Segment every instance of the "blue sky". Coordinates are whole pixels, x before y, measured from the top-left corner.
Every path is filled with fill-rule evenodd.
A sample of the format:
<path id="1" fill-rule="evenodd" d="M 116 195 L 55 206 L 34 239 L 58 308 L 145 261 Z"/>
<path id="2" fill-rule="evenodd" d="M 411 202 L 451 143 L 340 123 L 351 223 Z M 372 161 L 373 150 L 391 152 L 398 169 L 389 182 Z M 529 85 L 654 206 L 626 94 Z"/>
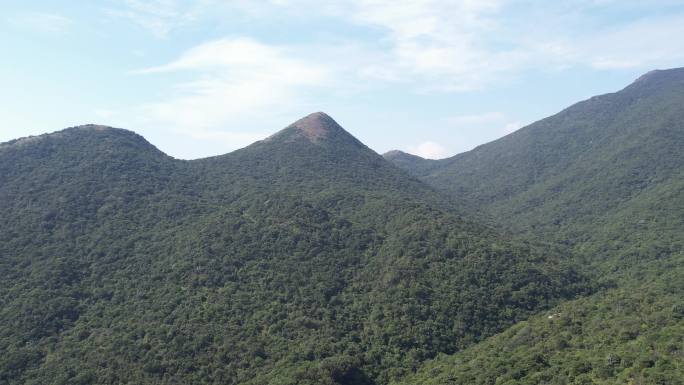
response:
<path id="1" fill-rule="evenodd" d="M 93 1 L 42 0 L 33 2 L 6 0 L 0 6 L 0 85 L 0 141 L 54 131 L 77 124 L 98 123 L 135 130 L 166 153 L 179 158 L 191 159 L 229 152 L 265 137 L 310 112 L 325 111 L 359 139 L 380 153 L 396 148 L 433 159 L 453 155 L 499 137 L 593 95 L 617 91 L 648 70 L 684 66 L 684 1 L 583 0 L 567 1 L 465 0 L 461 1 L 367 0 L 330 1 L 294 0 L 248 1 L 115 0 Z"/>

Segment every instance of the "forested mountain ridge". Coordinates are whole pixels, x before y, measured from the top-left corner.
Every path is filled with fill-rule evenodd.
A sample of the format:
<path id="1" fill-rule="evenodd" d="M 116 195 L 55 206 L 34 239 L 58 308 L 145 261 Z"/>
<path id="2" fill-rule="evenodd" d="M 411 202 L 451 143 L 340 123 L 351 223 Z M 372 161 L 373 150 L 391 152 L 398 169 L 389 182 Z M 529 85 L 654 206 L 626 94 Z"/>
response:
<path id="1" fill-rule="evenodd" d="M 405 384 L 560 384 L 577 383 L 600 384 L 681 384 L 684 377 L 684 286 L 684 156 L 684 68 L 649 72 L 622 91 L 592 98 L 489 144 L 445 160 L 421 162 L 424 169 L 405 167 L 425 181 L 468 201 L 471 209 L 482 211 L 508 229 L 552 242 L 568 245 L 576 259 L 597 271 L 612 288 L 560 306 L 554 310 L 517 325 L 485 342 L 451 356 L 443 356 L 427 364 L 416 375 L 403 379 Z"/>
<path id="2" fill-rule="evenodd" d="M 488 228 L 454 216 L 439 193 L 394 166 L 356 140 L 326 115 L 316 112 L 267 139 L 226 155 L 193 161 L 174 160 L 131 131 L 91 125 L 0 144 L 0 351 L 0 383 L 17 384 L 219 383 L 238 384 L 384 384 L 416 369 L 427 357 L 454 352 L 556 303 L 588 292 L 592 285 L 570 264 L 542 249 L 498 234 Z"/>
<path id="3" fill-rule="evenodd" d="M 191 161 L 171 159 L 132 131 L 89 125 L 0 144 L 0 349 L 0 383 L 17 384 L 131 383 L 326 384 L 680 384 L 684 374 L 684 237 L 684 69 L 650 72 L 620 92 L 592 98 L 498 140 L 452 158 L 432 161 L 394 151 L 381 158 L 323 113 L 313 113 L 266 139 L 226 155 Z M 458 215 L 465 210 L 503 229 L 556 246 L 542 248 Z M 578 271 L 593 269 L 601 279 L 595 283 Z"/>
<path id="4" fill-rule="evenodd" d="M 384 158 L 401 168 L 406 170 L 413 175 L 422 176 L 428 174 L 431 170 L 440 166 L 442 162 L 438 160 L 425 159 L 415 155 L 410 154 L 397 150 L 393 150 L 383 154 Z"/>
<path id="5" fill-rule="evenodd" d="M 580 244 L 590 235 L 599 233 L 611 237 L 645 228 L 657 228 L 667 231 L 676 229 L 661 222 L 682 222 L 671 215 L 678 210 L 679 200 L 673 197 L 660 199 L 655 197 L 675 193 L 682 182 L 684 131 L 684 68 L 650 72 L 619 92 L 598 96 L 576 104 L 555 115 L 532 124 L 502 138 L 453 157 L 436 161 L 413 159 L 412 166 L 406 163 L 394 162 L 433 186 L 456 195 L 473 209 L 488 213 L 510 229 L 519 232 L 533 233 L 547 239 L 570 244 Z M 649 204 L 648 210 L 641 214 L 635 210 Z M 626 220 L 628 212 L 635 217 L 633 221 Z M 619 222 L 620 229 L 611 228 Z M 396 159 L 396 154 L 387 159 Z"/>

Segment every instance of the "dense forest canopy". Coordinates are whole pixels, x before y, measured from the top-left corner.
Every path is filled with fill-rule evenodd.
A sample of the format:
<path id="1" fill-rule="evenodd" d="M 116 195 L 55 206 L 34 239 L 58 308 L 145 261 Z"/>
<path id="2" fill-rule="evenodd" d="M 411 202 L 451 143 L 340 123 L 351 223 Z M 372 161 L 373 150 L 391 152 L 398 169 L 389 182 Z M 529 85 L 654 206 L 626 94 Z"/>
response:
<path id="1" fill-rule="evenodd" d="M 356 140 L 326 115 L 316 112 L 267 139 L 227 155 L 194 161 L 172 160 L 131 131 L 99 126 L 74 127 L 52 134 L 18 140 L 0 145 L 0 260 L 2 309 L 0 313 L 0 381 L 13 384 L 88 383 L 383 384 L 416 370 L 423 361 L 440 353 L 453 353 L 561 301 L 592 291 L 592 282 L 556 250 L 498 234 L 490 228 L 463 219 L 450 209 L 450 200 L 394 166 Z"/>
<path id="2" fill-rule="evenodd" d="M 684 286 L 684 151 L 684 69 L 649 72 L 620 92 L 591 98 L 501 139 L 448 159 L 431 161 L 407 157 L 400 153 L 386 154 L 386 158 L 437 188 L 460 197 L 473 209 L 508 231 L 567 246 L 576 261 L 580 261 L 599 273 L 605 287 L 614 287 L 589 297 L 566 303 L 550 313 L 544 313 L 460 354 L 442 358 L 426 365 L 416 377 L 409 378 L 406 383 L 489 384 L 587 383 L 680 384 L 684 376 L 684 321 L 682 317 Z"/>
<path id="3" fill-rule="evenodd" d="M 436 162 L 396 151 L 380 157 L 323 113 L 313 113 L 266 139 L 226 155 L 190 161 L 171 158 L 131 131 L 90 124 L 0 144 L 0 361 L 0 384 L 442 384 L 681 384 L 684 377 L 684 154 L 684 69 L 651 72 L 617 93 L 594 97 L 475 150 Z"/>

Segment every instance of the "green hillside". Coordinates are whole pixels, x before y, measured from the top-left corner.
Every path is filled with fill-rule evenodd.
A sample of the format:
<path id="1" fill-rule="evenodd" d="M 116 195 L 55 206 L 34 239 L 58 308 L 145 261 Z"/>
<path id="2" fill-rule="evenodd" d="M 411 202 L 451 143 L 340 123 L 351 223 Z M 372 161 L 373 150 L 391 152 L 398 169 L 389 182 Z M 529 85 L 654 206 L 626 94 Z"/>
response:
<path id="1" fill-rule="evenodd" d="M 425 184 L 407 175 L 353 138 L 326 115 L 317 112 L 267 139 L 224 156 L 194 161 L 173 160 L 130 131 L 90 125 L 0 144 L 0 345 L 0 384 L 385 384 L 417 369 L 423 361 L 442 353 L 451 354 L 559 302 L 588 292 L 594 286 L 567 261 L 540 247 L 517 241 L 454 215 L 447 200 Z"/>
<path id="2" fill-rule="evenodd" d="M 133 132 L 93 124 L 0 144 L 0 370 L 0 384 L 465 384 L 681 384 L 684 376 L 684 118 L 684 69 L 649 72 L 622 91 L 592 98 L 498 140 L 451 158 L 434 161 L 395 151 L 380 157 L 321 112 L 309 115 L 263 141 L 222 156 L 192 161 L 173 160 Z"/>
<path id="3" fill-rule="evenodd" d="M 670 259 L 653 264 L 633 277 L 635 283 L 627 283 L 618 288 L 566 303 L 552 310 L 517 324 L 511 328 L 471 348 L 450 356 L 443 355 L 428 363 L 415 374 L 396 384 L 416 385 L 459 384 L 477 385 L 570 384 L 659 384 L 676 385 L 684 383 L 684 281 L 684 254 L 680 253 Z"/>
<path id="4" fill-rule="evenodd" d="M 483 212 L 504 228 L 532 237 L 567 246 L 578 261 L 597 271 L 608 288 L 592 296 L 564 304 L 553 311 L 519 324 L 479 345 L 449 357 L 444 356 L 424 366 L 415 377 L 409 377 L 405 383 L 418 384 L 680 384 L 684 376 L 684 323 L 682 319 L 684 268 L 684 69 L 649 72 L 622 91 L 589 99 L 499 140 L 446 160 L 429 162 L 412 159 L 419 167 L 404 167 L 425 181 L 466 201 L 471 209 Z"/>
<path id="5" fill-rule="evenodd" d="M 572 245 L 582 244 L 588 238 L 613 226 L 619 227 L 610 233 L 610 237 L 620 237 L 627 227 L 633 230 L 649 226 L 663 230 L 671 228 L 670 224 L 662 223 L 661 216 L 681 208 L 681 199 L 676 199 L 678 181 L 684 168 L 684 154 L 681 150 L 684 142 L 684 68 L 649 72 L 623 90 L 589 99 L 500 139 L 454 157 L 437 161 L 413 159 L 409 162 L 395 161 L 397 154 L 386 157 L 433 186 L 453 194 L 474 210 L 486 212 L 509 229 Z M 640 214 L 633 210 L 667 191 L 675 196 L 644 209 L 642 217 L 620 220 L 621 213 Z M 678 230 L 681 220 L 673 226 Z"/>

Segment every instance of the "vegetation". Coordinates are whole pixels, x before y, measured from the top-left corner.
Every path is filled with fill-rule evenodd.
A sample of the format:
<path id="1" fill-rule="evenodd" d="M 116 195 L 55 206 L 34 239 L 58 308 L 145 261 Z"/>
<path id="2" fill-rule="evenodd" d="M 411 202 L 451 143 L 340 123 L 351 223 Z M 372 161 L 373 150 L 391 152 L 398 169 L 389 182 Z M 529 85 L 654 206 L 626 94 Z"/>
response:
<path id="1" fill-rule="evenodd" d="M 90 125 L 0 144 L 0 369 L 0 384 L 368 384 L 682 384 L 684 369 L 684 215 L 684 69 L 651 72 L 622 91 L 589 99 L 499 140 L 445 160 L 429 161 L 395 152 L 379 157 L 322 113 L 312 114 L 265 140 L 223 156 L 193 161 L 173 160 L 130 131 Z"/>
<path id="2" fill-rule="evenodd" d="M 491 221 L 510 231 L 566 246 L 577 261 L 587 265 L 601 274 L 604 286 L 615 287 L 587 298 L 565 304 L 550 314 L 561 314 L 550 322 L 545 314 L 514 327 L 480 345 L 449 358 L 443 357 L 427 365 L 407 383 L 498 384 L 520 383 L 679 384 L 684 376 L 682 363 L 682 320 L 679 314 L 684 287 L 683 253 L 684 249 L 684 158 L 681 149 L 684 145 L 684 93 L 684 69 L 651 72 L 618 93 L 595 97 L 492 143 L 443 161 L 429 162 L 430 169 L 404 166 L 430 184 L 459 196 L 474 210 L 486 213 Z"/>
<path id="3" fill-rule="evenodd" d="M 684 253 L 670 259 L 651 264 L 650 269 L 641 271 L 620 287 L 567 303 L 541 315 L 520 323 L 480 344 L 451 356 L 444 355 L 426 364 L 418 373 L 403 380 L 401 384 L 579 384 L 662 384 L 675 385 L 684 383 L 684 301 L 681 295 L 684 290 Z"/>
<path id="4" fill-rule="evenodd" d="M 314 114 L 268 139 L 225 156 L 189 162 L 171 159 L 131 132 L 99 126 L 86 126 L 0 145 L 0 305 L 0 383 L 17 384 L 202 384 L 385 384 L 417 369 L 424 360 L 463 348 L 559 302 L 589 292 L 593 286 L 577 269 L 546 249 L 495 234 L 491 229 L 458 218 L 439 194 L 392 165 L 354 139 L 325 115 Z"/>
<path id="5" fill-rule="evenodd" d="M 594 97 L 495 141 L 454 157 L 437 161 L 424 160 L 396 161 L 405 157 L 393 152 L 386 157 L 438 189 L 452 193 L 462 204 L 491 217 L 490 222 L 502 225 L 508 230 L 549 241 L 575 246 L 603 244 L 602 237 L 620 237 L 625 233 L 652 233 L 656 231 L 680 231 L 681 221 L 670 214 L 672 210 L 681 210 L 681 185 L 684 155 L 681 149 L 684 142 L 684 95 L 684 69 L 650 72 L 620 92 Z M 662 214 L 675 222 L 666 223 L 660 220 Z M 608 235 L 604 230 L 607 226 L 617 230 Z M 630 219 L 623 215 L 628 211 L 637 216 Z M 590 238 L 598 232 L 602 234 L 595 241 Z M 646 232 L 639 230 L 645 226 L 650 228 Z"/>

